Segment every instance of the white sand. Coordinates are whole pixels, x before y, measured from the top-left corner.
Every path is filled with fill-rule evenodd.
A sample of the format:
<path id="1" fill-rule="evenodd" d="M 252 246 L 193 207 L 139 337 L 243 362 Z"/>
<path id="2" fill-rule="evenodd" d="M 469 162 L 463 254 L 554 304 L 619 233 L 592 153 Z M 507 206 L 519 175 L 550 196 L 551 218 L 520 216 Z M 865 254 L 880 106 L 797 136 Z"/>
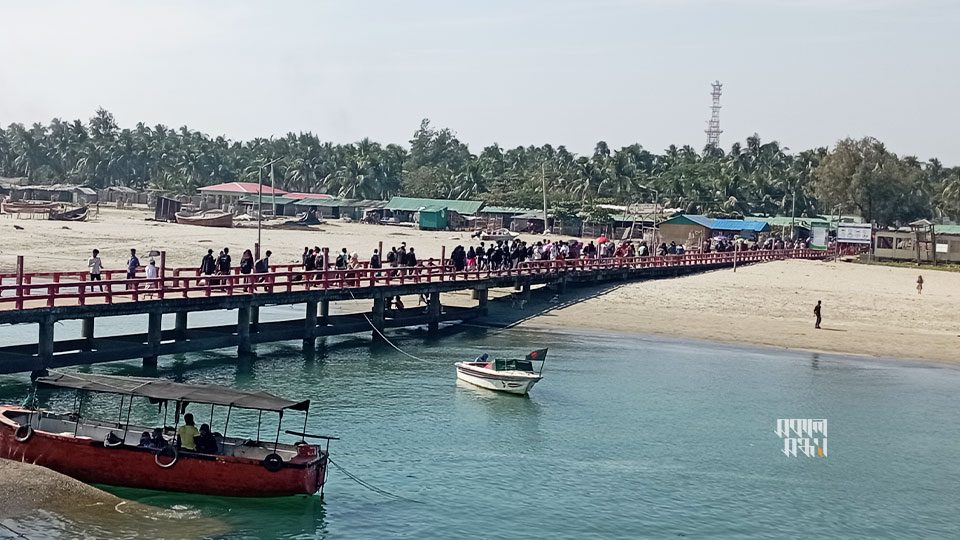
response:
<path id="1" fill-rule="evenodd" d="M 627 284 L 597 298 L 552 311 L 523 324 L 531 327 L 576 328 L 658 334 L 878 356 L 949 361 L 960 361 L 960 314 L 960 273 L 924 271 L 925 291 L 921 297 L 915 291 L 916 270 L 842 263 L 783 261 L 674 279 Z M 103 209 L 101 216 L 88 223 L 69 223 L 0 217 L 0 271 L 13 271 L 17 254 L 25 255 L 27 271 L 86 270 L 85 262 L 91 248 L 100 248 L 106 268 L 123 268 L 130 248 L 168 250 L 168 266 L 196 266 L 207 249 L 229 246 L 236 262 L 244 248 L 252 248 L 257 237 L 256 228 L 218 229 L 145 221 L 152 214 L 144 210 Z M 420 231 L 412 229 L 333 221 L 313 231 L 263 229 L 263 248 L 274 251 L 273 263 L 298 263 L 304 246 L 321 246 L 358 252 L 365 260 L 382 240 L 386 249 L 405 240 L 422 258 L 439 257 L 442 246 L 470 245 L 469 233 Z M 814 331 L 812 308 L 818 299 L 823 300 L 823 330 Z M 451 295 L 450 301 L 461 304 L 469 295 Z"/>

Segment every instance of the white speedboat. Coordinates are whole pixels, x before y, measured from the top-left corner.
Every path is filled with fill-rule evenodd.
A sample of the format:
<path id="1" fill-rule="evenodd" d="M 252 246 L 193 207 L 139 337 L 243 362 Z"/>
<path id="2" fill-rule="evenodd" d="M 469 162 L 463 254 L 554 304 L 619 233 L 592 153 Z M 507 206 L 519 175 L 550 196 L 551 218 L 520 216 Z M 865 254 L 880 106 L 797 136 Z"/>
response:
<path id="1" fill-rule="evenodd" d="M 489 359 L 486 353 L 472 362 L 459 362 L 455 363 L 458 379 L 482 388 L 503 392 L 521 395 L 526 395 L 542 377 L 543 363 L 538 372 L 533 369 L 533 361 L 541 362 L 545 360 L 547 349 L 541 349 L 529 353 L 524 360 L 513 360 Z"/>

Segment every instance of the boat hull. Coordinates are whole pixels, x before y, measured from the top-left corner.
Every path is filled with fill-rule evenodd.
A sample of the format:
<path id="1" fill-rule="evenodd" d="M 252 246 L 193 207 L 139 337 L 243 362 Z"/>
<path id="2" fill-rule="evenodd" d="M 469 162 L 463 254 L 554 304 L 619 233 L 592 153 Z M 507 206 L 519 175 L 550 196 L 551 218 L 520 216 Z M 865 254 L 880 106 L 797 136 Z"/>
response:
<path id="1" fill-rule="evenodd" d="M 178 212 L 175 216 L 178 224 L 184 224 L 200 226 L 230 228 L 233 226 L 233 215 L 228 213 L 213 215 L 206 215 L 202 214 L 194 215 L 186 215 Z"/>
<path id="2" fill-rule="evenodd" d="M 478 387 L 500 392 L 521 395 L 526 395 L 541 378 L 538 374 L 507 374 L 508 372 L 499 372 L 471 366 L 464 363 L 457 363 L 456 367 L 458 379 Z"/>
<path id="3" fill-rule="evenodd" d="M 327 455 L 323 452 L 312 458 L 297 458 L 285 463 L 275 472 L 268 471 L 259 460 L 230 456 L 197 454 L 182 452 L 172 467 L 164 468 L 156 463 L 156 451 L 135 446 L 106 447 L 103 442 L 85 437 L 74 437 L 72 433 L 53 433 L 36 430 L 25 442 L 17 441 L 16 432 L 19 425 L 2 413 L 9 411 L 24 412 L 18 407 L 0 407 L 0 457 L 43 466 L 84 482 L 117 486 L 222 496 L 255 497 L 274 497 L 316 493 L 325 481 Z"/>

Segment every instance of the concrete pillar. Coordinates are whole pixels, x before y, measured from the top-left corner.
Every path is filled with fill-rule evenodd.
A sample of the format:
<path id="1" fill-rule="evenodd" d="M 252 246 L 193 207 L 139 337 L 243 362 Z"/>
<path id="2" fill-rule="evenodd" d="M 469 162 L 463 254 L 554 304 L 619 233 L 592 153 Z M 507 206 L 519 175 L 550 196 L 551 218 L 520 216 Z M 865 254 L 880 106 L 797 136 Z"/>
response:
<path id="1" fill-rule="evenodd" d="M 143 359 L 143 368 L 155 368 L 157 365 L 157 359 L 161 340 L 162 322 L 162 312 L 150 312 L 148 315 L 147 353 Z"/>
<path id="2" fill-rule="evenodd" d="M 303 344 L 303 353 L 315 353 L 317 320 L 317 301 L 308 301 L 306 304 L 306 309 L 304 325 Z"/>
<path id="3" fill-rule="evenodd" d="M 384 296 L 376 296 L 374 299 L 371 321 L 375 329 L 372 333 L 374 342 L 383 340 L 382 333 L 384 329 L 385 311 L 386 302 Z"/>
<path id="4" fill-rule="evenodd" d="M 259 332 L 259 306 L 250 306 L 250 331 L 255 333 Z"/>
<path id="5" fill-rule="evenodd" d="M 440 293 L 438 292 L 431 292 L 428 299 L 428 309 L 429 317 L 428 328 L 429 332 L 433 333 L 438 332 L 441 312 Z"/>
<path id="6" fill-rule="evenodd" d="M 567 287 L 567 277 L 564 273 L 559 279 L 557 283 L 557 288 L 558 294 L 565 294 Z"/>
<path id="7" fill-rule="evenodd" d="M 175 339 L 179 341 L 186 339 L 186 335 L 188 322 L 188 312 L 177 312 L 175 315 Z"/>
<path id="8" fill-rule="evenodd" d="M 251 317 L 251 306 L 241 306 L 238 310 L 237 335 L 238 335 L 238 356 L 246 356 L 252 354 L 252 347 L 250 335 Z"/>
<path id="9" fill-rule="evenodd" d="M 47 316 L 39 323 L 38 348 L 38 362 L 42 369 L 44 369 L 50 366 L 54 354 L 55 330 L 55 322 L 52 316 Z"/>
<path id="10" fill-rule="evenodd" d="M 329 316 L 329 310 L 330 304 L 329 300 L 321 300 L 319 304 L 320 312 L 319 316 L 321 323 L 326 324 L 328 320 Z"/>
<path id="11" fill-rule="evenodd" d="M 529 281 L 523 283 L 521 295 L 523 300 L 529 302 L 531 297 L 531 285 Z"/>
<path id="12" fill-rule="evenodd" d="M 483 316 L 486 316 L 488 313 L 488 289 L 484 288 L 476 289 L 474 291 L 475 296 L 478 301 L 478 308 Z"/>
<path id="13" fill-rule="evenodd" d="M 82 319 L 81 335 L 86 342 L 83 349 L 88 351 L 92 349 L 95 325 L 95 318 L 90 317 Z"/>

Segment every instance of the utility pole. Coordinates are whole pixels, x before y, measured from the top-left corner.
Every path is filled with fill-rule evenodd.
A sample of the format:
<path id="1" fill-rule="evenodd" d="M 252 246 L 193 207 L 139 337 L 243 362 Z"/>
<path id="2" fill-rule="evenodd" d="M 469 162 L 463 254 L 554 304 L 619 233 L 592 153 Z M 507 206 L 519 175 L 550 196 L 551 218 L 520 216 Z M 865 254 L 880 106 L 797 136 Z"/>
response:
<path id="1" fill-rule="evenodd" d="M 258 167 L 258 205 L 257 228 L 257 247 L 262 246 L 262 204 L 263 170 L 269 165 L 271 169 L 271 177 L 272 183 L 271 187 L 274 189 L 271 200 L 275 203 L 275 185 L 273 175 L 273 164 L 280 160 L 280 157 Z"/>
<path id="2" fill-rule="evenodd" d="M 543 191 L 543 214 L 544 230 L 544 234 L 546 234 L 548 230 L 548 220 L 547 197 L 547 193 L 545 177 L 545 163 L 542 163 L 541 166 L 542 189 Z"/>

